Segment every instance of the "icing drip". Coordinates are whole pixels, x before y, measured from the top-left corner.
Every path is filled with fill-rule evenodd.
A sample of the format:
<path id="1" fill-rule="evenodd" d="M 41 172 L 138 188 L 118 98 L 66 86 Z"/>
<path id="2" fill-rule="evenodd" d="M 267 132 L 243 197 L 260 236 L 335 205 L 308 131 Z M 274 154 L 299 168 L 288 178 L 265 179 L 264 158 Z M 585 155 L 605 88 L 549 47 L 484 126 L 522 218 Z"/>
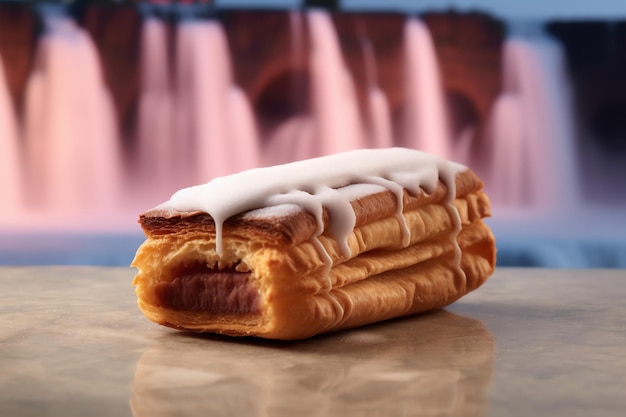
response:
<path id="1" fill-rule="evenodd" d="M 205 184 L 182 189 L 173 194 L 169 201 L 158 207 L 169 207 L 182 211 L 204 211 L 214 218 L 216 233 L 216 251 L 221 256 L 223 251 L 222 244 L 223 223 L 230 217 L 255 209 L 290 204 L 301 206 L 316 217 L 318 226 L 314 243 L 330 269 L 332 261 L 317 237 L 324 232 L 323 209 L 328 209 L 331 221 L 327 232 L 339 243 L 344 256 L 350 256 L 348 238 L 354 227 L 356 218 L 348 196 L 336 189 L 352 184 L 370 184 L 383 187 L 392 191 L 398 200 L 397 217 L 404 230 L 403 240 L 406 247 L 411 239 L 403 213 L 402 201 L 404 188 L 416 195 L 422 188 L 427 192 L 434 191 L 440 178 L 448 188 L 447 205 L 455 226 L 454 237 L 457 261 L 460 265 L 460 251 L 456 237 L 461 227 L 459 214 L 452 202 L 456 195 L 455 178 L 457 173 L 463 171 L 467 167 L 420 151 L 401 148 L 363 149 L 281 165 L 254 169 L 215 179 Z"/>
<path id="2" fill-rule="evenodd" d="M 455 185 L 455 175 L 448 171 L 442 171 L 441 176 L 443 181 L 447 187 L 447 203 L 446 205 L 454 226 L 454 246 L 455 254 L 454 261 L 457 266 L 458 271 L 464 276 L 464 272 L 461 268 L 461 260 L 462 252 L 458 242 L 457 237 L 462 228 L 461 219 L 458 210 L 453 203 L 456 196 L 456 187 L 449 184 Z"/>
<path id="3" fill-rule="evenodd" d="M 396 198 L 397 207 L 396 210 L 396 216 L 402 229 L 403 237 L 403 246 L 408 246 L 410 241 L 410 231 L 406 222 L 406 220 L 403 214 L 403 187 L 399 183 L 380 177 L 375 177 L 372 176 L 364 178 L 363 182 L 365 182 L 382 186 L 393 192 Z"/>

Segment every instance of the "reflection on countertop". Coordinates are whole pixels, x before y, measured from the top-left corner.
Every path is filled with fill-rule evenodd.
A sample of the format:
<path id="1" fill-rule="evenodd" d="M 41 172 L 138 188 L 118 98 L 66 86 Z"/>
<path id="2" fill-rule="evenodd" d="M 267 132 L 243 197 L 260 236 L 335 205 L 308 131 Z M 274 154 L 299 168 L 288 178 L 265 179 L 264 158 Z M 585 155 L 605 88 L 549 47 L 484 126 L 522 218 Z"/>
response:
<path id="1" fill-rule="evenodd" d="M 144 353 L 137 364 L 131 406 L 135 416 L 191 416 L 202 415 L 225 416 L 347 416 L 369 415 L 410 416 L 484 416 L 487 410 L 487 393 L 493 369 L 493 338 L 481 322 L 444 311 L 437 311 L 426 315 L 399 320 L 301 342 L 289 343 L 182 334 L 164 334 L 158 339 L 158 343 Z"/>

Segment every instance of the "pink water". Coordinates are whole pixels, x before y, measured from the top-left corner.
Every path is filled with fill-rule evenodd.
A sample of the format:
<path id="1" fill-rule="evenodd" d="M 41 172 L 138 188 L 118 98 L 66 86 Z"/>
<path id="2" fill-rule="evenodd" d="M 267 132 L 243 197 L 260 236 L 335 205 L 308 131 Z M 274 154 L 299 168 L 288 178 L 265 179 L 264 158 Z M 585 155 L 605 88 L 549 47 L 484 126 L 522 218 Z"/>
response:
<path id="1" fill-rule="evenodd" d="M 297 115 L 282 123 L 271 135 L 264 153 L 266 164 L 282 163 L 356 149 L 367 146 L 362 117 L 359 111 L 354 82 L 345 63 L 331 16 L 326 10 L 312 10 L 305 15 L 308 24 L 311 49 L 309 60 L 309 71 L 312 85 L 310 106 L 312 110 L 309 114 Z M 292 17 L 292 27 L 296 35 L 296 40 L 300 38 L 299 31 L 303 30 L 299 19 Z"/>
<path id="2" fill-rule="evenodd" d="M 361 34 L 361 45 L 363 53 L 363 62 L 365 69 L 366 78 L 367 100 L 368 109 L 366 127 L 367 140 L 366 147 L 383 148 L 393 146 L 393 131 L 390 110 L 388 100 L 385 94 L 379 86 L 375 53 L 374 49 L 366 34 Z"/>
<path id="3" fill-rule="evenodd" d="M 26 174 L 27 203 L 23 208 L 28 211 L 43 212 L 55 221 L 75 222 L 87 213 L 100 215 L 116 208 L 120 201 L 121 152 L 111 97 L 103 81 L 100 63 L 91 38 L 71 20 L 57 17 L 45 20 L 45 31 L 38 44 L 35 59 L 35 65 L 27 83 L 24 128 L 24 149 L 23 162 Z"/>
<path id="4" fill-rule="evenodd" d="M 138 126 L 138 146 L 136 154 L 139 169 L 135 174 L 140 192 L 145 192 L 148 201 L 155 202 L 166 199 L 176 190 L 190 184 L 206 182 L 215 177 L 258 166 L 260 162 L 258 135 L 252 110 L 244 92 L 233 83 L 231 65 L 226 37 L 220 24 L 213 21 L 185 20 L 176 27 L 175 38 L 175 63 L 170 70 L 168 49 L 163 46 L 167 44 L 167 29 L 165 23 L 153 18 L 144 21 L 142 41 L 142 80 Z"/>
<path id="5" fill-rule="evenodd" d="M 191 20 L 180 23 L 177 28 L 177 49 L 179 53 L 177 60 L 177 124 L 175 138 L 180 157 L 179 164 L 192 171 L 191 183 L 206 182 L 215 177 L 225 175 L 259 165 L 258 140 L 249 104 L 243 92 L 233 84 L 232 71 L 226 37 L 220 22 Z"/>
<path id="6" fill-rule="evenodd" d="M 321 10 L 309 11 L 307 16 L 310 29 L 311 46 L 310 67 L 313 88 L 312 90 L 315 133 L 314 145 L 311 156 L 327 155 L 339 152 L 362 148 L 365 144 L 363 140 L 364 134 L 362 129 L 363 125 L 357 104 L 355 87 L 351 76 L 345 64 L 330 14 Z"/>
<path id="7" fill-rule="evenodd" d="M 402 142 L 405 146 L 425 151 L 446 158 L 451 158 L 451 150 L 449 124 L 437 60 L 431 36 L 425 24 L 416 18 L 408 18 L 405 24 L 404 33 L 406 69 L 405 78 L 407 101 L 404 116 L 405 133 Z"/>
<path id="8" fill-rule="evenodd" d="M 490 139 L 492 152 L 492 168 L 489 174 L 488 190 L 494 203 L 503 207 L 540 209 L 546 211 L 555 211 L 565 206 L 579 206 L 580 202 L 574 179 L 577 174 L 574 158 L 574 146 L 575 140 L 572 121 L 570 89 L 561 50 L 558 45 L 545 36 L 536 34 L 531 37 L 512 37 L 504 43 L 504 88 L 494 107 L 490 123 Z"/>
<path id="9" fill-rule="evenodd" d="M 301 46 L 306 30 L 311 45 L 308 70 L 311 82 L 309 112 L 296 114 L 282 122 L 266 138 L 260 138 L 256 118 L 246 93 L 235 83 L 225 30 L 218 21 L 183 20 L 174 27 L 175 49 L 168 50 L 165 23 L 155 19 L 145 19 L 142 29 L 141 80 L 134 146 L 124 154 L 114 117 L 110 94 L 104 83 L 100 64 L 92 39 L 78 26 L 67 18 L 48 18 L 47 29 L 38 42 L 34 67 L 28 81 L 24 121 L 18 124 L 0 71 L 0 191 L 5 197 L 1 206 L 0 229 L 37 230 L 137 230 L 136 215 L 168 198 L 176 189 L 247 168 L 272 163 L 280 163 L 364 147 L 409 146 L 480 167 L 495 207 L 553 209 L 578 198 L 573 185 L 573 139 L 561 50 L 545 37 L 509 40 L 505 46 L 505 86 L 492 111 L 489 130 L 490 151 L 485 160 L 471 161 L 472 131 L 451 139 L 436 54 L 426 26 L 416 18 L 408 18 L 404 28 L 405 67 L 398 70 L 405 75 L 406 104 L 398 127 L 393 125 L 387 96 L 379 84 L 374 50 L 365 35 L 361 41 L 367 83 L 364 106 L 359 107 L 353 78 L 346 64 L 330 13 L 316 9 L 305 14 L 292 13 L 292 53 L 294 61 L 301 61 Z M 22 184 L 21 173 L 27 174 Z"/>
<path id="10" fill-rule="evenodd" d="M 136 188 L 135 195 L 141 193 L 140 189 L 148 187 L 150 191 L 146 193 L 148 201 L 160 193 L 152 188 L 157 186 L 163 190 L 162 195 L 166 197 L 168 192 L 186 182 L 181 174 L 185 171 L 178 168 L 172 157 L 175 153 L 175 142 L 170 139 L 174 136 L 173 115 L 175 107 L 173 81 L 169 63 L 169 56 L 167 48 L 167 27 L 163 22 L 155 18 L 149 18 L 143 23 L 142 32 L 141 55 L 140 69 L 141 73 L 141 81 L 138 106 L 136 147 L 131 161 L 135 161 L 135 165 L 128 168 L 135 182 Z"/>

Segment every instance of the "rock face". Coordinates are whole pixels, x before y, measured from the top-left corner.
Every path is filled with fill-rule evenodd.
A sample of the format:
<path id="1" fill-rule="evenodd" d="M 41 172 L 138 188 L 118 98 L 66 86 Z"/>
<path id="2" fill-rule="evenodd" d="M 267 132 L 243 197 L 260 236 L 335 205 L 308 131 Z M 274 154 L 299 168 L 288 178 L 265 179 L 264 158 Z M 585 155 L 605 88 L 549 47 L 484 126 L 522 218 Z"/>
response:
<path id="1" fill-rule="evenodd" d="M 223 22 L 228 33 L 237 81 L 246 89 L 259 116 L 270 125 L 278 119 L 307 109 L 309 90 L 308 58 L 310 51 L 310 42 L 306 19 L 299 13 L 235 11 L 223 13 Z M 501 47 L 505 29 L 501 22 L 483 14 L 430 13 L 421 16 L 430 31 L 434 42 L 454 133 L 458 134 L 469 125 L 475 125 L 476 134 L 480 133 L 491 107 L 501 88 Z M 387 98 L 394 120 L 398 120 L 401 107 L 405 101 L 405 77 L 404 26 L 408 16 L 392 13 L 333 13 L 332 18 L 346 65 L 354 81 L 361 110 L 365 109 L 368 83 L 376 82 Z M 373 65 L 375 74 L 368 73 Z M 369 48 L 372 57 L 366 56 Z M 268 32 L 267 27 L 276 28 Z"/>
<path id="2" fill-rule="evenodd" d="M 27 8 L 17 3 L 0 3 L 0 57 L 3 63 L 7 86 L 13 102 L 17 110 L 21 112 L 23 106 L 24 94 L 27 79 L 31 69 L 36 41 L 36 24 L 35 15 Z"/>
<path id="3" fill-rule="evenodd" d="M 78 19 L 93 38 L 99 51 L 105 79 L 111 91 L 122 131 L 127 131 L 133 126 L 137 111 L 136 106 L 139 82 L 140 35 L 141 31 L 141 17 L 137 8 L 128 6 L 122 7 L 87 7 Z"/>
<path id="4" fill-rule="evenodd" d="M 440 63 L 443 83 L 450 107 L 453 132 L 459 135 L 466 126 L 477 125 L 477 135 L 484 129 L 484 124 L 490 113 L 492 106 L 502 87 L 502 44 L 505 34 L 504 24 L 486 15 L 474 13 L 468 14 L 459 14 L 451 12 L 446 14 L 426 14 L 423 18 L 431 31 Z"/>
<path id="5" fill-rule="evenodd" d="M 626 192 L 623 186 L 624 166 L 626 166 L 626 76 L 626 53 L 623 46 L 626 42 L 626 22 L 580 21 L 582 22 L 555 22 L 548 25 L 548 31 L 564 45 L 573 89 L 576 120 L 581 172 L 585 173 L 581 179 L 588 195 L 592 201 L 614 204 L 623 204 L 626 200 Z"/>
<path id="6" fill-rule="evenodd" d="M 234 79 L 248 95 L 262 127 L 270 128 L 280 120 L 308 110 L 310 91 L 309 55 L 311 46 L 308 23 L 303 13 L 296 11 L 233 10 L 216 12 L 227 34 L 234 65 Z M 502 24 L 486 15 L 449 13 L 431 13 L 421 16 L 433 36 L 454 132 L 458 133 L 468 124 L 476 125 L 478 133 L 500 87 L 500 48 L 504 32 Z M 340 49 L 355 86 L 360 108 L 365 111 L 368 84 L 375 82 L 387 98 L 393 120 L 397 119 L 405 97 L 403 30 L 407 16 L 394 13 L 348 13 L 332 12 L 332 18 L 340 45 Z M 77 20 L 92 36 L 99 51 L 106 81 L 112 93 L 122 131 L 131 131 L 134 126 L 140 73 L 139 66 L 142 16 L 136 7 L 96 5 L 84 8 L 76 14 Z M 10 93 L 17 111 L 21 114 L 26 80 L 31 69 L 39 26 L 37 12 L 20 4 L 0 3 L 0 55 L 5 63 L 5 71 Z M 163 46 L 173 53 L 172 43 Z"/>

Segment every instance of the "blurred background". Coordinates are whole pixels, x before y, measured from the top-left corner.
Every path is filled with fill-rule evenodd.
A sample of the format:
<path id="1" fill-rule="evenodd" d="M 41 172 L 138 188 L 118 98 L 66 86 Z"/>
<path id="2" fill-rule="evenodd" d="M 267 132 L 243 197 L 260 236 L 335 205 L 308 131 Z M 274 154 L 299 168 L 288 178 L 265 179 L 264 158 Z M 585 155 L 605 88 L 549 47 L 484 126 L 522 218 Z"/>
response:
<path id="1" fill-rule="evenodd" d="M 136 221 L 140 213 L 168 199 L 175 190 L 247 168 L 297 160 L 362 147 L 404 146 L 424 150 L 468 165 L 482 177 L 493 204 L 491 224 L 498 242 L 498 265 L 573 268 L 626 266 L 626 4 L 618 0 L 501 2 L 496 0 L 434 1 L 347 0 L 343 1 L 194 1 L 190 0 L 0 1 L 0 264 L 79 264 L 127 266 L 144 237 Z"/>

